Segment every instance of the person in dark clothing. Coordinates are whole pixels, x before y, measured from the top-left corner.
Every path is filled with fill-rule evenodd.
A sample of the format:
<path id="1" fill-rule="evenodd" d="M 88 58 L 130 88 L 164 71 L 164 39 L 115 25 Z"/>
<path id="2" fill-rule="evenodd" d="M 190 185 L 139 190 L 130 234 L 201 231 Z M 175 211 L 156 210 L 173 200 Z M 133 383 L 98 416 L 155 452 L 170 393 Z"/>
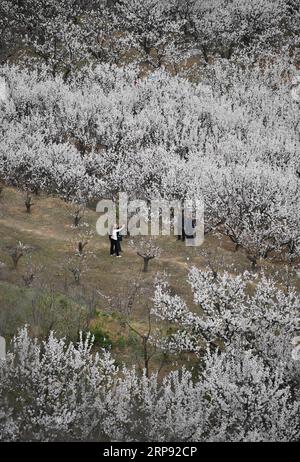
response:
<path id="1" fill-rule="evenodd" d="M 119 241 L 117 240 L 112 239 L 110 235 L 109 237 L 110 241 L 110 255 L 112 256 L 117 255 L 115 256 L 119 256 Z"/>
<path id="2" fill-rule="evenodd" d="M 123 238 L 123 237 L 120 233 L 119 231 L 117 234 L 118 249 L 120 253 L 122 252 L 121 243 L 121 242 Z"/>

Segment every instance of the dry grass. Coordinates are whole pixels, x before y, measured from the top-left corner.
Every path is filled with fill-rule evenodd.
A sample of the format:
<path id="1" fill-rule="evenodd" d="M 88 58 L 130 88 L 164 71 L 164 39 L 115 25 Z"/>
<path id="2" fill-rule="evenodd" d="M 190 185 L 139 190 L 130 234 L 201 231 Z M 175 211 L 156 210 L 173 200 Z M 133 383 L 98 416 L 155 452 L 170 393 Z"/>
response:
<path id="1" fill-rule="evenodd" d="M 81 285 L 77 287 L 72 280 L 72 275 L 63 269 L 69 249 L 69 242 L 74 232 L 70 215 L 70 206 L 58 198 L 42 195 L 33 197 L 34 205 L 31 214 L 27 214 L 24 202 L 24 194 L 14 188 L 6 187 L 0 197 L 0 259 L 7 267 L 0 273 L 0 279 L 19 288 L 24 286 L 23 275 L 29 262 L 43 267 L 38 279 L 34 284 L 51 288 L 84 306 L 94 290 L 96 294 L 95 301 L 96 314 L 91 323 L 91 328 L 104 330 L 110 338 L 123 359 L 133 354 L 136 338 L 132 342 L 132 348 L 128 347 L 130 343 L 130 335 L 118 311 L 118 301 L 130 290 L 134 280 L 139 279 L 150 291 L 157 272 L 167 273 L 172 291 L 183 297 L 193 306 L 191 295 L 186 278 L 189 268 L 193 265 L 203 268 L 207 267 L 208 258 L 200 254 L 204 251 L 224 269 L 240 273 L 251 268 L 243 250 L 235 252 L 233 244 L 225 238 L 219 239 L 215 236 L 207 236 L 201 248 L 187 247 L 174 237 L 162 237 L 158 239 L 162 252 L 161 257 L 150 262 L 148 274 L 142 273 L 142 260 L 129 245 L 126 237 L 122 242 L 123 258 L 119 259 L 109 256 L 109 240 L 96 234 L 89 243 L 87 248 L 94 251 L 95 257 L 90 260 L 89 271 L 83 275 Z M 12 262 L 7 252 L 7 247 L 14 245 L 18 240 L 35 248 L 29 256 L 21 258 L 17 271 L 12 269 Z M 146 299 L 150 296 L 141 294 L 135 301 L 133 315 L 133 324 L 140 330 L 146 329 Z M 263 261 L 258 264 L 268 275 L 283 270 L 283 264 L 275 261 Z M 91 209 L 87 209 L 84 219 L 94 231 L 98 215 Z M 5 303 L 6 294 L 0 293 L 0 304 Z M 300 289 L 299 280 L 295 277 L 291 281 Z"/>

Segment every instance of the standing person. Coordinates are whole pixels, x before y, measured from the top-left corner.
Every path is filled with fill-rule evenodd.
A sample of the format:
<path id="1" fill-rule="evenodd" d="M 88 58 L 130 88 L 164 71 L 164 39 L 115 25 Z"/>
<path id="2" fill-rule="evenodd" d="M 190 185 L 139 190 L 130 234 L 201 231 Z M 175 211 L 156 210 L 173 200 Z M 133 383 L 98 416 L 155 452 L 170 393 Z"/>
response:
<path id="1" fill-rule="evenodd" d="M 113 243 L 112 238 L 111 240 L 113 226 L 111 226 L 110 229 L 109 233 L 110 249 L 110 256 L 113 256 L 114 254 Z"/>
<path id="2" fill-rule="evenodd" d="M 117 234 L 118 245 L 118 249 L 120 253 L 122 252 L 121 243 L 121 242 L 123 238 L 122 234 L 119 232 Z"/>
<path id="3" fill-rule="evenodd" d="M 110 240 L 111 245 L 110 248 L 110 255 L 112 255 L 116 254 L 117 257 L 121 257 L 119 254 L 119 250 L 118 233 L 122 231 L 125 227 L 125 225 L 124 225 L 120 228 L 117 227 L 117 224 L 114 224 L 111 231 Z"/>

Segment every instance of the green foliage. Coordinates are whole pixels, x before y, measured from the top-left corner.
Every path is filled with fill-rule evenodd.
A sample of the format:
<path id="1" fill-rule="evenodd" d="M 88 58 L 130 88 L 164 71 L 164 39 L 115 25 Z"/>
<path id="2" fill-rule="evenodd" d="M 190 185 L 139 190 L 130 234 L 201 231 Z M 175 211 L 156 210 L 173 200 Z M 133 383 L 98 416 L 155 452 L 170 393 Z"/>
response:
<path id="1" fill-rule="evenodd" d="M 101 348 L 108 349 L 112 348 L 113 344 L 112 340 L 110 338 L 109 334 L 102 329 L 102 328 L 98 326 L 96 327 L 91 329 L 90 331 L 94 337 L 94 345 Z"/>
<path id="2" fill-rule="evenodd" d="M 29 288 L 24 288 L 5 282 L 0 282 L 0 316 L 1 332 L 8 337 L 14 335 L 17 329 L 27 324 L 36 336 L 47 336 L 51 330 L 55 330 L 57 337 L 66 337 L 73 340 L 77 337 L 77 333 L 85 328 L 87 320 L 87 313 L 85 308 L 75 303 L 74 301 L 59 293 Z"/>
<path id="3" fill-rule="evenodd" d="M 120 337 L 118 337 L 116 344 L 116 346 L 120 349 L 124 350 L 126 347 L 127 343 L 125 338 L 122 334 Z"/>

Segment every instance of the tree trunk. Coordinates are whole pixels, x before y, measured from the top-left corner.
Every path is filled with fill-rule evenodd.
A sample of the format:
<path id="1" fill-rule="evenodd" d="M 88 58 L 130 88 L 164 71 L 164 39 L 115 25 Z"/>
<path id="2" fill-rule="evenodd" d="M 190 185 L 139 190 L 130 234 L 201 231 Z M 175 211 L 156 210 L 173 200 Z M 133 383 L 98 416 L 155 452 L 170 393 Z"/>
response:
<path id="1" fill-rule="evenodd" d="M 143 272 L 148 272 L 148 267 L 150 259 L 149 258 L 145 258 L 144 256 L 144 263 Z"/>
<path id="2" fill-rule="evenodd" d="M 148 350 L 147 346 L 148 338 L 144 336 L 143 339 L 143 343 L 144 361 L 144 366 L 147 379 L 148 377 L 149 379 L 149 359 L 150 359 L 148 354 Z"/>

